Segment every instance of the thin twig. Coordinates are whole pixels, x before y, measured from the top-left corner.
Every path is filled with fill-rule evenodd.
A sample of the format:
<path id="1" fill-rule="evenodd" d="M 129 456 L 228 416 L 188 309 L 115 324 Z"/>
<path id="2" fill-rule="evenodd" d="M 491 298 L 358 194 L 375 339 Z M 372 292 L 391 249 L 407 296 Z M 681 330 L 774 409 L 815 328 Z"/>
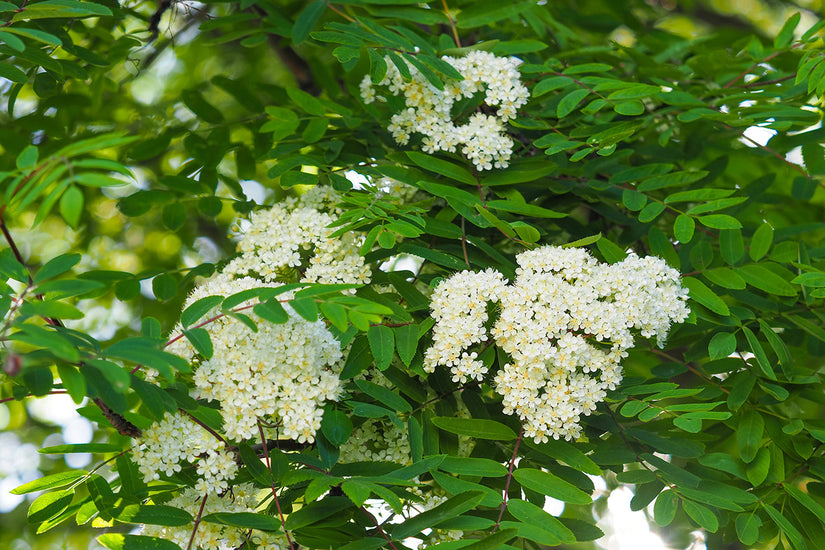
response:
<path id="1" fill-rule="evenodd" d="M 188 544 L 186 550 L 191 550 L 196 534 L 198 528 L 202 517 L 203 512 L 208 495 L 208 492 L 203 498 L 196 518 L 195 518 L 193 530 Z"/>
<path id="2" fill-rule="evenodd" d="M 285 521 L 280 505 L 274 482 L 271 477 L 270 485 L 276 508 L 286 536 L 287 538 L 290 550 L 294 550 L 294 546 L 287 529 L 286 530 Z M 262 443 L 266 466 L 272 475 L 271 462 L 268 449 L 267 440 L 260 419 L 258 419 L 257 424 Z"/>
<path id="3" fill-rule="evenodd" d="M 723 86 L 723 89 L 726 89 L 730 87 L 734 84 L 740 79 L 744 77 L 761 64 L 769 61 L 784 52 L 775 52 L 762 60 L 758 62 L 753 64 L 744 71 L 738 75 L 733 79 Z"/>
<path id="4" fill-rule="evenodd" d="M 385 539 L 390 547 L 394 550 L 398 550 L 390 538 L 383 529 L 381 525 L 372 513 L 368 512 L 364 506 L 362 506 L 361 509 L 372 521 L 381 534 Z"/>
<path id="5" fill-rule="evenodd" d="M 468 267 L 471 267 L 470 260 L 469 262 L 466 243 L 467 243 L 466 233 L 465 226 L 465 218 L 461 217 L 462 244 L 462 249 L 465 262 Z"/>
<path id="6" fill-rule="evenodd" d="M 513 475 L 514 466 L 520 444 L 523 438 L 524 428 L 522 424 L 515 444 L 514 449 L 509 465 L 507 477 L 504 490 L 503 501 L 500 507 L 500 511 L 496 522 L 493 531 L 497 531 L 503 517 L 504 511 L 507 507 L 509 488 Z"/>
<path id="7" fill-rule="evenodd" d="M 329 2 L 327 2 L 327 6 L 334 11 L 340 15 L 344 18 L 351 22 L 355 22 L 355 19 L 346 14 L 338 9 Z"/>
<path id="8" fill-rule="evenodd" d="M 226 440 L 219 434 L 200 420 L 184 409 L 180 407 L 178 410 L 189 417 L 197 424 L 203 428 L 217 439 L 223 443 L 224 445 L 228 446 Z"/>
<path id="9" fill-rule="evenodd" d="M 443 5 L 445 14 L 450 24 L 452 30 L 453 36 L 456 46 L 460 48 L 461 46 L 456 27 L 454 18 L 453 18 L 447 5 L 446 0 L 442 0 Z"/>

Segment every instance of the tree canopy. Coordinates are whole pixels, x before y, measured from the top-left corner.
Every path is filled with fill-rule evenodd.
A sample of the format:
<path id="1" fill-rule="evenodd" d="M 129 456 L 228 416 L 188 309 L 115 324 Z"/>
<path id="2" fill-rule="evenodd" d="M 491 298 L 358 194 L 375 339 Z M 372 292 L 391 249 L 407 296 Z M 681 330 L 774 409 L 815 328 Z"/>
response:
<path id="1" fill-rule="evenodd" d="M 685 548 L 699 535 L 708 547 L 808 550 L 825 546 L 825 309 L 825 157 L 821 99 L 825 90 L 824 28 L 813 2 L 751 2 L 747 12 L 730 12 L 721 2 L 385 0 L 118 3 L 113 0 L 0 0 L 0 295 L 2 354 L 0 421 L 14 438 L 41 446 L 40 478 L 19 480 L 17 466 L 0 466 L 29 503 L 0 517 L 0 545 L 22 536 L 36 548 L 90 539 L 112 550 L 237 549 L 596 548 L 609 491 L 631 485 L 633 510 L 645 510 L 670 547 Z M 64 395 L 96 428 L 86 443 L 65 442 L 31 407 L 48 395 Z M 553 499 L 564 504 L 560 515 L 546 511 Z"/>

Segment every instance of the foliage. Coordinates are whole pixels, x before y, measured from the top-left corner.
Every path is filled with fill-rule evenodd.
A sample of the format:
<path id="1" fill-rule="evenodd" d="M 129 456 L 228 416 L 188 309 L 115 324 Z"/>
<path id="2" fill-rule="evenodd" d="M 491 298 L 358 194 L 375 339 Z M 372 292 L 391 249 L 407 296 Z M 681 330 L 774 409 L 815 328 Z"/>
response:
<path id="1" fill-rule="evenodd" d="M 8 405 L 65 392 L 100 429 L 92 443 L 41 448 L 43 454 L 95 453 L 95 467 L 87 472 L 57 464 L 45 477 L 14 489 L 19 495 L 43 491 L 30 505 L 27 519 L 41 533 L 76 523 L 106 530 L 98 539 L 106 548 L 176 548 L 175 542 L 129 531 L 136 523 L 167 539 L 201 532 L 230 537 L 235 548 L 405 548 L 417 537 L 443 548 L 536 548 L 593 541 L 603 534 L 594 524 L 605 499 L 592 500 L 593 476 L 636 487 L 631 508 L 650 511 L 673 545 L 687 546 L 691 530 L 703 529 L 710 547 L 825 548 L 825 477 L 822 362 L 825 351 L 822 109 L 825 75 L 820 20 L 789 10 L 780 29 L 765 30 L 692 1 L 676 8 L 654 2 L 325 1 L 247 0 L 237 3 L 119 4 L 110 0 L 0 1 L 0 95 L 3 99 L 0 226 L 8 246 L 0 252 L 4 355 L 0 400 Z M 512 359 L 495 345 L 477 349 L 486 375 L 456 382 L 444 368 L 425 370 L 425 353 L 434 340 L 429 298 L 439 283 L 459 271 L 494 269 L 511 281 L 517 274 L 516 255 L 546 245 L 586 248 L 601 261 L 614 265 L 632 253 L 658 256 L 681 273 L 692 316 L 672 328 L 665 348 L 639 337 L 622 362 L 624 379 L 582 423 L 575 441 L 526 439 L 518 416 L 503 414 L 493 377 Z M 365 103 L 361 96 L 364 75 L 379 83 L 389 71 L 405 82 L 417 75 L 436 90 L 458 85 L 456 70 L 441 57 L 461 58 L 475 50 L 516 57 L 531 98 L 504 127 L 514 146 L 508 169 L 479 170 L 460 149 L 423 151 L 420 134 L 401 146 L 386 129 L 403 98 Z M 250 420 L 254 435 L 229 437 L 218 405 L 197 377 L 220 351 L 216 327 L 266 335 L 312 323 L 341 343 L 343 353 L 329 398 L 318 397 L 320 427 L 289 437 L 273 411 Z M 296 221 L 299 201 L 328 186 L 338 198 L 308 210 L 328 223 L 292 249 L 297 259 L 247 270 L 259 282 L 186 299 L 208 277 L 239 264 L 230 234 L 243 235 L 249 219 L 275 206 Z M 133 457 L 154 423 L 182 414 L 214 447 L 195 450 L 153 479 Z M 358 249 L 371 279 L 302 280 L 314 255 L 338 239 Z M 230 455 L 235 477 L 206 499 L 198 465 Z M 495 111 L 476 92 L 455 102 L 452 124 Z M 546 495 L 566 502 L 558 519 L 543 510 Z M 261 362 L 286 365 L 288 352 Z M 209 509 L 220 498 L 238 506 Z M 490 304 L 488 330 L 500 313 Z M 765 145 L 753 128 L 772 134 Z"/>

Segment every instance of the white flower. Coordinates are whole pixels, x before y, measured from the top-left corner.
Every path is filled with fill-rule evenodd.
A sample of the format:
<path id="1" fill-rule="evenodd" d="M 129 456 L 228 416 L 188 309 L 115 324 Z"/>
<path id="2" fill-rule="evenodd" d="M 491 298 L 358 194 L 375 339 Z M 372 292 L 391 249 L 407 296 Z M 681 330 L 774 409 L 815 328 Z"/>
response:
<path id="1" fill-rule="evenodd" d="M 414 67 L 410 66 L 411 80 L 405 81 L 391 60 L 387 58 L 387 74 L 381 82 L 374 84 L 367 74 L 360 84 L 361 96 L 366 105 L 384 97 L 376 95 L 374 85 L 385 86 L 395 95 L 404 94 L 406 107 L 391 117 L 388 129 L 399 144 L 407 144 L 413 133 L 422 134 L 422 151 L 429 153 L 440 151 L 455 152 L 458 148 L 480 171 L 506 167 L 512 154 L 513 142 L 504 132 L 504 123 L 516 117 L 517 109 L 526 104 L 530 92 L 521 82 L 517 68 L 521 61 L 513 57 L 503 58 L 485 51 L 472 51 L 462 58 L 441 57 L 464 77 L 461 81 L 446 81 L 443 90 L 438 90 Z M 456 125 L 452 119 L 452 106 L 463 98 L 468 98 L 484 90 L 484 102 L 491 107 L 497 107 L 495 116 L 479 113 L 472 114 L 466 124 Z"/>
<path id="2" fill-rule="evenodd" d="M 424 369 L 430 372 L 438 365 L 450 367 L 454 382 L 483 379 L 486 369 L 468 349 L 487 340 L 487 302 L 500 302 L 499 317 L 490 331 L 495 343 L 514 360 L 499 370 L 494 379 L 496 391 L 503 396 L 502 406 L 505 414 L 516 414 L 524 421 L 525 435 L 539 442 L 561 437 L 572 440 L 580 436 L 580 416 L 591 414 L 609 390 L 621 381 L 621 362 L 634 342 L 634 330 L 663 344 L 671 323 L 685 321 L 689 312 L 685 304 L 688 292 L 680 287 L 679 273 L 657 257 L 640 258 L 634 254 L 614 265 L 600 264 L 583 249 L 545 246 L 517 255 L 516 279 L 509 285 L 493 270 L 477 273 L 466 271 L 455 274 L 436 288 L 432 298 L 432 315 L 436 321 L 433 331 L 433 344 L 425 353 Z"/>

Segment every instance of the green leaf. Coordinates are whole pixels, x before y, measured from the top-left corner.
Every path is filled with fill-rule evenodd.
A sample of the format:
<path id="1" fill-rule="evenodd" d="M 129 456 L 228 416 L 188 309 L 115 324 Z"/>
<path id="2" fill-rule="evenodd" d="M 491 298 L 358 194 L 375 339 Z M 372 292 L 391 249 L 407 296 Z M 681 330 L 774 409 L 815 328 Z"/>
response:
<path id="1" fill-rule="evenodd" d="M 691 500 L 683 500 L 682 503 L 683 508 L 687 515 L 697 523 L 701 527 L 710 532 L 716 532 L 719 527 L 719 521 L 715 514 L 707 507 Z"/>
<path id="2" fill-rule="evenodd" d="M 799 293 L 790 283 L 761 264 L 749 264 L 743 266 L 737 267 L 736 270 L 748 284 L 769 294 L 773 294 L 781 296 L 795 296 Z"/>
<path id="3" fill-rule="evenodd" d="M 180 318 L 182 326 L 186 328 L 194 324 L 210 311 L 218 307 L 225 299 L 221 296 L 207 296 L 196 301 L 184 309 Z"/>
<path id="4" fill-rule="evenodd" d="M 213 346 L 210 335 L 206 329 L 202 328 L 193 328 L 183 331 L 184 336 L 191 342 L 197 352 L 205 359 L 211 359 L 214 352 Z"/>
<path id="5" fill-rule="evenodd" d="M 676 219 L 673 226 L 674 236 L 681 243 L 689 243 L 693 236 L 695 228 L 695 221 L 690 217 L 683 214 L 680 214 Z"/>
<path id="6" fill-rule="evenodd" d="M 638 211 L 642 209 L 647 202 L 647 197 L 642 193 L 640 193 L 632 189 L 624 189 L 622 192 L 622 202 L 626 208 L 632 211 Z"/>
<path id="7" fill-rule="evenodd" d="M 101 188 L 108 187 L 115 187 L 127 185 L 129 182 L 106 174 L 87 172 L 89 173 L 83 173 L 75 174 L 72 180 L 84 186 Z"/>
<path id="8" fill-rule="evenodd" d="M 470 491 L 452 497 L 433 508 L 415 516 L 396 526 L 392 530 L 392 536 L 396 539 L 403 539 L 417 534 L 421 531 L 448 519 L 456 517 L 476 507 L 484 497 L 484 493 L 477 491 Z"/>
<path id="9" fill-rule="evenodd" d="M 475 178 L 470 171 L 463 167 L 445 160 L 437 158 L 433 156 L 413 151 L 407 151 L 406 154 L 411 161 L 422 168 L 439 174 L 455 181 L 475 186 L 477 182 Z"/>
<path id="10" fill-rule="evenodd" d="M 799 23 L 801 18 L 800 12 L 796 12 L 786 20 L 776 37 L 774 41 L 774 48 L 778 50 L 784 48 L 790 44 L 793 38 L 795 29 Z"/>
<path id="11" fill-rule="evenodd" d="M 658 217 L 667 208 L 663 203 L 655 202 L 651 202 L 644 207 L 639 213 L 638 218 L 640 222 L 644 223 L 648 223 L 652 221 Z"/>
<path id="12" fill-rule="evenodd" d="M 717 332 L 711 339 L 708 345 L 708 352 L 711 360 L 720 359 L 729 356 L 736 351 L 736 338 L 733 333 L 725 332 Z"/>
<path id="13" fill-rule="evenodd" d="M 582 100 L 590 94 L 589 89 L 579 88 L 566 94 L 558 103 L 556 115 L 560 119 L 565 117 L 572 113 Z"/>
<path id="14" fill-rule="evenodd" d="M 204 98 L 200 91 L 193 89 L 180 91 L 180 96 L 185 106 L 197 116 L 208 123 L 217 124 L 223 122 L 223 116 L 221 112 Z"/>
<path id="15" fill-rule="evenodd" d="M 761 414 L 751 409 L 747 409 L 741 416 L 736 432 L 737 447 L 740 456 L 744 462 L 749 463 L 753 461 L 760 447 L 764 428 L 764 421 Z"/>
<path id="16" fill-rule="evenodd" d="M 412 406 L 403 398 L 396 393 L 388 389 L 371 382 L 364 380 L 356 380 L 355 382 L 359 389 L 368 395 L 372 397 L 392 410 L 404 413 L 412 412 Z"/>
<path id="17" fill-rule="evenodd" d="M 370 77 L 372 82 L 376 84 L 382 80 L 386 74 L 387 70 L 387 64 L 385 58 L 375 50 L 371 48 L 367 49 L 370 61 Z"/>
<path id="18" fill-rule="evenodd" d="M 82 257 L 80 254 L 63 254 L 52 259 L 39 269 L 33 280 L 35 284 L 37 284 L 63 274 L 79 263 Z"/>
<path id="19" fill-rule="evenodd" d="M 745 249 L 741 231 L 737 229 L 722 229 L 719 234 L 720 252 L 723 259 L 730 265 L 735 265 L 744 255 Z"/>
<path id="20" fill-rule="evenodd" d="M 115 517 L 117 521 L 128 523 L 136 523 L 169 526 L 176 526 L 189 525 L 193 520 L 193 516 L 184 510 L 170 506 L 164 505 L 145 505 L 133 504 L 123 507 Z"/>
<path id="21" fill-rule="evenodd" d="M 738 538 L 744 545 L 751 546 L 759 539 L 759 528 L 762 524 L 761 519 L 753 512 L 749 513 L 742 513 L 738 515 L 735 522 L 735 526 Z"/>
<path id="22" fill-rule="evenodd" d="M 325 413 L 321 424 L 321 428 L 324 435 L 333 445 L 341 445 L 347 441 L 353 430 L 353 426 L 348 416 L 344 413 L 336 409 L 328 409 Z"/>
<path id="23" fill-rule="evenodd" d="M 168 273 L 162 273 L 152 278 L 152 290 L 156 298 L 161 301 L 168 301 L 175 297 L 177 290 L 177 279 L 172 275 Z"/>
<path id="24" fill-rule="evenodd" d="M 565 218 L 567 214 L 551 210 L 531 204 L 522 204 L 506 200 L 492 200 L 486 202 L 486 208 L 519 214 L 530 217 L 549 218 Z"/>
<path id="25" fill-rule="evenodd" d="M 785 316 L 800 328 L 812 336 L 825 343 L 825 330 L 819 325 L 797 315 L 785 314 Z"/>
<path id="26" fill-rule="evenodd" d="M 329 496 L 322 500 L 311 503 L 290 514 L 286 520 L 286 528 L 289 530 L 295 530 L 310 525 L 353 506 L 352 502 L 347 497 Z"/>
<path id="27" fill-rule="evenodd" d="M 496 550 L 502 547 L 504 543 L 514 538 L 518 535 L 518 531 L 515 529 L 503 529 L 496 532 L 468 545 L 460 547 L 463 549 L 470 550 Z"/>
<path id="28" fill-rule="evenodd" d="M 499 422 L 486 419 L 463 418 L 453 417 L 434 417 L 430 420 L 438 428 L 451 433 L 473 437 L 481 439 L 509 441 L 516 438 L 515 432 L 507 426 Z"/>
<path id="29" fill-rule="evenodd" d="M 398 355 L 401 360 L 406 366 L 410 365 L 412 360 L 416 353 L 419 339 L 418 325 L 412 323 L 394 328 L 395 336 L 395 341 Z"/>
<path id="30" fill-rule="evenodd" d="M 712 214 L 698 217 L 697 218 L 700 222 L 707 227 L 715 229 L 739 229 L 743 226 L 737 219 L 731 216 L 723 214 Z"/>
<path id="31" fill-rule="evenodd" d="M 73 470 L 45 476 L 19 486 L 10 491 L 11 494 L 20 495 L 50 489 L 61 488 L 73 484 L 82 478 L 86 478 L 87 472 L 80 470 Z"/>
<path id="32" fill-rule="evenodd" d="M 788 519 L 772 506 L 767 504 L 763 504 L 763 507 L 773 521 L 786 536 L 795 550 L 807 550 L 804 538 Z"/>
<path id="33" fill-rule="evenodd" d="M 513 516 L 527 524 L 538 526 L 547 531 L 564 543 L 572 543 L 576 541 L 575 535 L 561 521 L 538 506 L 526 501 L 517 499 L 513 499 L 507 502 L 507 509 Z"/>
<path id="34" fill-rule="evenodd" d="M 119 452 L 123 450 L 121 445 L 105 443 L 86 443 L 82 444 L 67 444 L 45 447 L 37 451 L 42 454 L 61 454 L 84 453 L 108 453 Z"/>
<path id="35" fill-rule="evenodd" d="M 245 443 L 240 443 L 238 449 L 240 457 L 252 477 L 262 486 L 269 486 L 273 479 L 270 471 L 249 445 Z"/>
<path id="36" fill-rule="evenodd" d="M 714 312 L 720 315 L 727 316 L 731 314 L 726 303 L 723 301 L 701 281 L 693 277 L 682 277 L 682 284 L 690 291 L 690 298 Z"/>
<path id="37" fill-rule="evenodd" d="M 821 272 L 810 272 L 801 274 L 793 279 L 790 283 L 799 284 L 814 288 L 825 287 L 825 273 Z"/>
<path id="38" fill-rule="evenodd" d="M 25 10 L 21 10 L 14 16 L 13 21 L 28 20 L 50 18 L 77 18 L 107 16 L 111 16 L 112 13 L 110 9 L 102 5 L 87 1 L 69 0 L 46 0 L 27 6 Z"/>
<path id="39" fill-rule="evenodd" d="M 0 77 L 16 83 L 25 84 L 28 80 L 28 75 L 13 65 L 4 62 L 0 64 Z M 2 34 L 15 40 L 20 40 L 13 36 L 4 33 Z"/>
<path id="40" fill-rule="evenodd" d="M 6 32 L 30 38 L 49 45 L 58 46 L 62 46 L 62 41 L 57 36 L 37 29 L 17 27 L 4 27 L 4 32 Z M 55 155 L 59 155 L 59 152 Z"/>
<path id="41" fill-rule="evenodd" d="M 394 334 L 391 328 L 384 325 L 374 325 L 369 327 L 367 334 L 369 345 L 375 361 L 376 367 L 384 371 L 390 364 L 393 358 L 395 345 Z"/>
<path id="42" fill-rule="evenodd" d="M 570 483 L 551 473 L 536 469 L 526 468 L 519 468 L 513 472 L 514 478 L 524 487 L 531 490 L 536 491 L 571 504 L 577 504 L 588 505 L 592 503 L 591 496 Z"/>
<path id="43" fill-rule="evenodd" d="M 57 515 L 67 508 L 73 499 L 74 492 L 69 490 L 45 493 L 39 496 L 30 506 L 27 515 L 27 521 L 32 524 L 42 522 L 51 518 Z"/>
<path id="44" fill-rule="evenodd" d="M 749 251 L 749 256 L 755 263 L 767 254 L 773 242 L 774 230 L 772 226 L 768 223 L 764 223 L 758 227 L 752 236 Z"/>
<path id="45" fill-rule="evenodd" d="M 85 197 L 82 191 L 77 187 L 72 185 L 61 195 L 59 203 L 59 210 L 61 215 L 70 227 L 76 230 L 79 225 L 81 216 L 83 212 L 85 201 Z"/>
<path id="46" fill-rule="evenodd" d="M 128 535 L 113 533 L 107 533 L 97 537 L 97 541 L 103 546 L 111 550 L 180 550 L 179 546 L 171 541 L 160 538 L 140 535 Z"/>
<path id="47" fill-rule="evenodd" d="M 65 337 L 55 330 L 51 330 L 40 326 L 29 324 L 19 326 L 20 330 L 7 337 L 11 340 L 18 341 L 47 350 L 56 357 L 74 363 L 78 361 L 80 357 L 77 348 Z"/>
<path id="48" fill-rule="evenodd" d="M 501 464 L 492 460 L 484 458 L 454 457 L 447 456 L 439 465 L 439 469 L 455 474 L 486 477 L 501 477 L 507 475 L 507 468 Z"/>
<path id="49" fill-rule="evenodd" d="M 205 522 L 214 523 L 247 529 L 253 529 L 265 531 L 280 531 L 282 527 L 280 520 L 276 518 L 262 513 L 244 512 L 219 512 L 205 515 L 201 519 Z"/>
<path id="50" fill-rule="evenodd" d="M 665 527 L 671 524 L 674 520 L 680 499 L 675 491 L 669 489 L 660 493 L 656 498 L 654 506 L 654 522 L 661 527 Z"/>
<path id="51" fill-rule="evenodd" d="M 794 486 L 787 483 L 783 483 L 782 486 L 787 493 L 798 502 L 813 513 L 824 525 L 825 523 L 825 508 L 817 502 L 807 493 Z"/>
<path id="52" fill-rule="evenodd" d="M 776 376 L 765 352 L 754 333 L 747 327 L 743 327 L 742 330 L 757 361 L 757 363 L 765 376 L 772 380 L 776 380 Z"/>
<path id="53" fill-rule="evenodd" d="M 702 179 L 708 175 L 708 171 L 678 171 L 654 176 L 646 179 L 637 186 L 638 192 L 646 192 L 660 189 L 678 185 L 684 185 L 695 182 Z"/>

